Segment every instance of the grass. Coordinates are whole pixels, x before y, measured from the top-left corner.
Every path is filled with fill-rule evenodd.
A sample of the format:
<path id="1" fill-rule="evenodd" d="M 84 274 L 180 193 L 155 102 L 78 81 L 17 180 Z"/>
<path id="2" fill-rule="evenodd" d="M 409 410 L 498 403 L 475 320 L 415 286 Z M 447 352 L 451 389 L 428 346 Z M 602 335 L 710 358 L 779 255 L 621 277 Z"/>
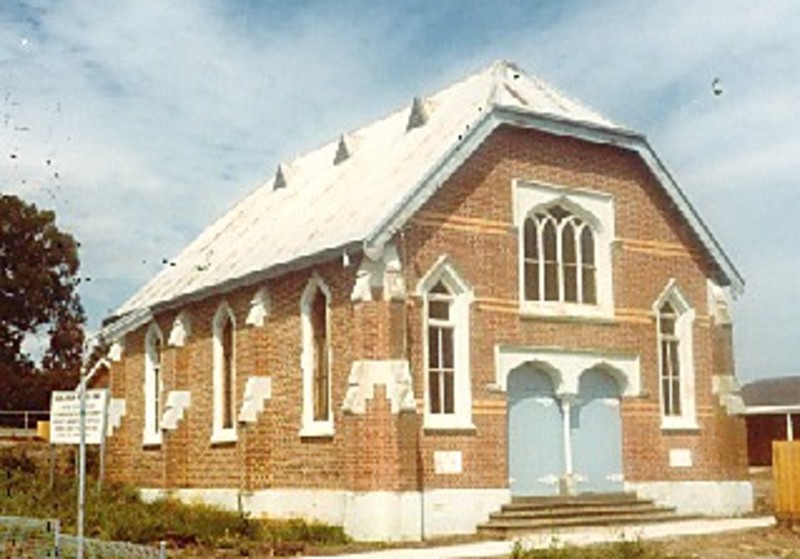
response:
<path id="1" fill-rule="evenodd" d="M 586 547 L 579 547 L 554 545 L 544 549 L 527 549 L 519 542 L 514 543 L 510 559 L 687 559 L 686 556 L 666 553 L 655 544 L 646 544 L 639 540 L 622 540 L 617 542 Z"/>
<path id="2" fill-rule="evenodd" d="M 253 519 L 249 515 L 201 504 L 186 504 L 173 499 L 163 499 L 152 502 L 143 502 L 136 489 L 125 485 L 105 483 L 99 493 L 95 479 L 87 481 L 85 535 L 100 539 L 152 544 L 164 540 L 207 547 L 244 549 L 267 546 L 314 546 L 341 545 L 349 541 L 341 528 L 300 520 Z M 49 486 L 47 471 L 42 472 L 35 462 L 22 452 L 0 452 L 0 515 L 32 517 L 46 519 L 59 519 L 63 531 L 74 534 L 76 524 L 77 483 L 74 476 L 56 476 L 53 488 Z"/>

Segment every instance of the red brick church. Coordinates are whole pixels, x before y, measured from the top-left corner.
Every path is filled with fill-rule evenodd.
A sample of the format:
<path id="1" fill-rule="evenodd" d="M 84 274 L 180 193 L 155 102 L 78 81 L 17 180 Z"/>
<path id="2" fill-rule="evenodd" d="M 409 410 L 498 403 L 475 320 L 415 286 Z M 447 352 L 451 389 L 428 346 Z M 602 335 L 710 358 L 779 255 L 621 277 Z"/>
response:
<path id="1" fill-rule="evenodd" d="M 499 63 L 279 166 L 272 177 L 204 231 L 177 258 L 107 319 L 103 334 L 111 343 L 109 380 L 116 409 L 124 411 L 108 443 L 109 477 L 133 483 L 150 495 L 167 494 L 241 508 L 255 515 L 299 516 L 341 525 L 357 539 L 408 539 L 469 532 L 514 496 L 575 495 L 631 491 L 688 513 L 733 515 L 751 510 L 743 419 L 731 414 L 738 402 L 731 346 L 731 298 L 743 290 L 742 278 L 643 135 L 618 125 L 507 62 Z"/>

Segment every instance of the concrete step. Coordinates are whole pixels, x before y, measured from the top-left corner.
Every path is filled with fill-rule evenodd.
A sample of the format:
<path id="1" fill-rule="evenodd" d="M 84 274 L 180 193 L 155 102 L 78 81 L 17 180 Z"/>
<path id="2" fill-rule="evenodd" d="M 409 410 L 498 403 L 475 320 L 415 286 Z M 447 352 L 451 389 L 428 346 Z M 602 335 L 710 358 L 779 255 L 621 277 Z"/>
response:
<path id="1" fill-rule="evenodd" d="M 529 508 L 504 506 L 501 511 L 491 514 L 490 518 L 522 519 L 527 518 L 561 518 L 576 517 L 611 516 L 648 513 L 653 512 L 674 512 L 673 510 L 655 506 L 652 502 L 634 503 L 610 506 L 594 505 L 587 505 L 578 507 L 538 508 Z"/>
<path id="2" fill-rule="evenodd" d="M 611 492 L 609 493 L 582 493 L 578 495 L 570 496 L 518 496 L 512 497 L 512 504 L 522 503 L 535 504 L 548 504 L 552 506 L 569 505 L 580 503 L 610 503 L 633 502 L 642 501 L 635 492 Z"/>
<path id="3" fill-rule="evenodd" d="M 511 503 L 502 506 L 501 510 L 490 515 L 489 521 L 478 526 L 478 533 L 485 536 L 506 538 L 514 537 L 527 532 L 586 526 L 604 526 L 672 521 L 689 518 L 675 514 L 674 509 L 655 505 L 652 500 L 640 499 L 633 493 L 616 493 L 604 495 L 594 494 L 569 497 L 532 497 L 514 498 Z"/>
<path id="4" fill-rule="evenodd" d="M 494 538 L 510 539 L 528 533 L 546 530 L 600 526 L 613 526 L 647 524 L 688 520 L 694 517 L 676 515 L 674 512 L 659 512 L 650 514 L 621 515 L 613 517 L 589 517 L 557 518 L 530 520 L 506 520 L 502 521 L 494 520 L 478 526 L 478 533 L 483 536 Z"/>
<path id="5" fill-rule="evenodd" d="M 642 508 L 654 505 L 652 500 L 629 500 L 614 502 L 590 501 L 577 500 L 573 502 L 554 503 L 532 502 L 512 502 L 502 506 L 501 512 L 530 511 L 571 511 L 575 513 L 586 510 L 598 509 L 609 510 L 620 508 Z"/>

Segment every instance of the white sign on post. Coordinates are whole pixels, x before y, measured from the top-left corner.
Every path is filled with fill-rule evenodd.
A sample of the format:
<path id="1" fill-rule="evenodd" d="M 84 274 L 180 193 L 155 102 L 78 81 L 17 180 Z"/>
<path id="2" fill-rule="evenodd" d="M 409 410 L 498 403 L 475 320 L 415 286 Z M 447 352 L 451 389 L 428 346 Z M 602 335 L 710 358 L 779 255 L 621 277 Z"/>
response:
<path id="1" fill-rule="evenodd" d="M 51 444 L 80 444 L 80 391 L 53 391 L 51 398 L 50 439 Z M 86 417 L 85 421 L 86 437 L 86 444 L 102 444 L 105 435 L 106 417 L 109 397 L 108 389 L 92 389 L 86 391 Z"/>

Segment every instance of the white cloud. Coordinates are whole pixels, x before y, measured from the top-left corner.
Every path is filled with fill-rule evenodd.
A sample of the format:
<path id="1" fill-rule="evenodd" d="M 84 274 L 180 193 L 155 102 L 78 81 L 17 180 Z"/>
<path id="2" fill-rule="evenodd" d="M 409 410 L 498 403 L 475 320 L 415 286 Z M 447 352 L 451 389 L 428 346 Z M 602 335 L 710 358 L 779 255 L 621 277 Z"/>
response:
<path id="1" fill-rule="evenodd" d="M 800 350 L 759 352 L 759 344 L 772 349 L 800 319 L 800 305 L 791 281 L 800 271 L 792 241 L 800 232 L 790 216 L 800 210 L 793 170 L 799 154 L 800 43 L 794 38 L 800 25 L 800 7 L 792 1 L 764 0 L 754 10 L 750 1 L 565 2 L 507 3 L 422 2 L 389 4 L 353 1 L 313 4 L 124 0 L 104 8 L 78 0 L 55 3 L 34 0 L 0 6 L 0 185 L 57 210 L 60 223 L 81 239 L 84 274 L 92 279 L 82 290 L 94 322 L 125 299 L 201 229 L 273 171 L 278 163 L 409 102 L 413 95 L 430 92 L 498 58 L 509 58 L 611 117 L 646 133 L 750 282 L 737 323 L 739 370 L 750 376 L 796 369 Z M 712 94 L 712 79 L 721 79 L 723 95 Z M 772 320 L 772 305 L 781 306 L 781 320 Z"/>

